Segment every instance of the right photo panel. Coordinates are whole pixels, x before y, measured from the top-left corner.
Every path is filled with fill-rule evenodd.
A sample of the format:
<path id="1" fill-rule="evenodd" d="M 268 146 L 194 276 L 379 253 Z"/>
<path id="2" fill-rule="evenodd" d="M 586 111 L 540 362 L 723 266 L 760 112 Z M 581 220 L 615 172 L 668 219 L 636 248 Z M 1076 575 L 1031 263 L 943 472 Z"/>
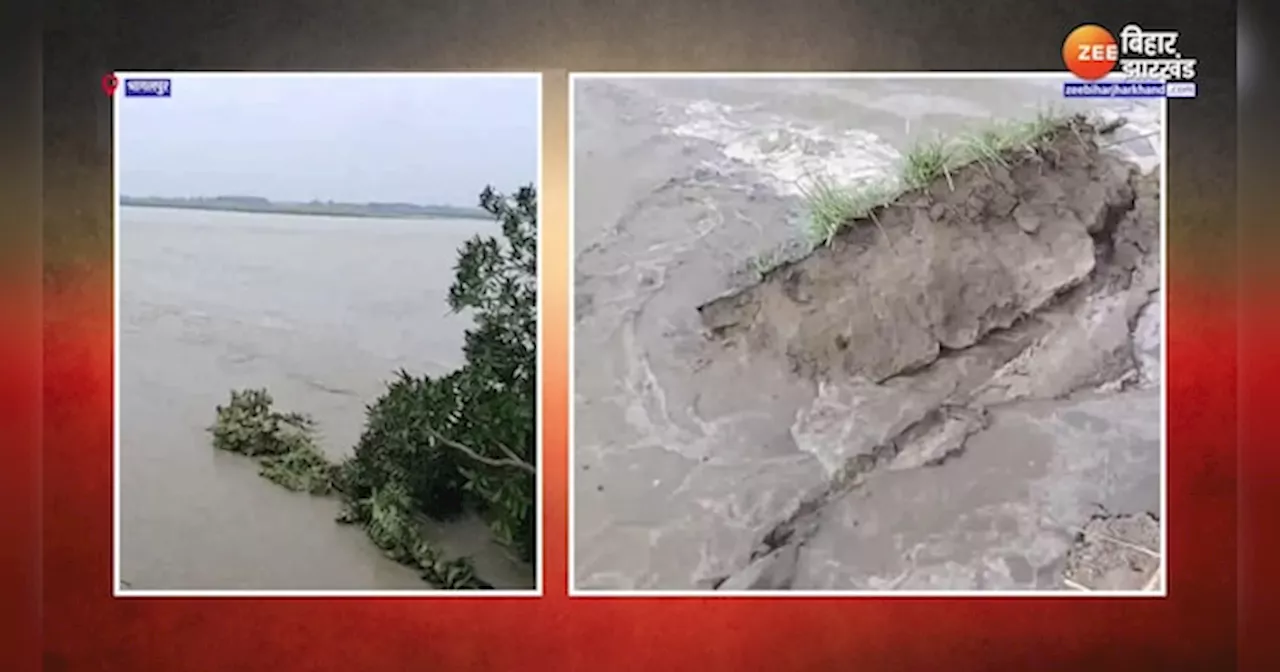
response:
<path id="1" fill-rule="evenodd" d="M 1064 74 L 934 75 L 684 75 L 572 74 L 570 128 L 573 275 L 570 584 L 573 595 L 736 594 L 1165 595 L 1164 216 L 1165 99 L 1064 99 Z"/>

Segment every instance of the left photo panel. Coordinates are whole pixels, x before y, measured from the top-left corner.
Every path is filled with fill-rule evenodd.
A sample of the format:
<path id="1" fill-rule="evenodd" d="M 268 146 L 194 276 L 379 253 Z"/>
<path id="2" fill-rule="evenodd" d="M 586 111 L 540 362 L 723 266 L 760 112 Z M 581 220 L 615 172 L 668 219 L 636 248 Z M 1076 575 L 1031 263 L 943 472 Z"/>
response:
<path id="1" fill-rule="evenodd" d="M 540 595 L 541 517 L 538 264 L 541 79 L 537 73 L 114 73 L 102 82 L 114 105 L 115 264 L 114 595 Z"/>

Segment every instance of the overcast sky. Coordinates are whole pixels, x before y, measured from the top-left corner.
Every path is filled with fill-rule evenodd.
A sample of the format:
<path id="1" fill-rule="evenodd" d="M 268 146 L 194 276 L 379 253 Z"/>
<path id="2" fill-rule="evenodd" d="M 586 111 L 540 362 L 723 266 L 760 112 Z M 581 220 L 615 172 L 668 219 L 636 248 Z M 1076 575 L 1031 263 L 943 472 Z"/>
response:
<path id="1" fill-rule="evenodd" d="M 486 184 L 507 192 L 537 180 L 538 79 L 530 77 L 445 77 L 381 78 L 285 77 L 203 78 L 173 76 L 171 98 L 126 97 L 119 91 L 119 127 L 120 194 L 167 197 L 245 195 L 281 200 L 375 201 L 474 206 Z"/>

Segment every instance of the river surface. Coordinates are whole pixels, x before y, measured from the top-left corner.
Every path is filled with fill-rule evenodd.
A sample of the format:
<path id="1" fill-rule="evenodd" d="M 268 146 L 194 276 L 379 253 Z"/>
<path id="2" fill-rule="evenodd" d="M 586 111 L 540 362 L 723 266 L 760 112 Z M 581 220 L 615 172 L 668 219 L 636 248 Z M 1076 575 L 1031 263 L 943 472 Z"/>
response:
<path id="1" fill-rule="evenodd" d="M 693 589 L 734 571 L 758 541 L 758 532 L 813 484 L 815 467 L 799 455 L 788 430 L 798 410 L 811 401 L 811 390 L 762 370 L 717 382 L 698 370 L 707 363 L 696 307 L 740 285 L 756 260 L 802 237 L 804 180 L 823 177 L 844 185 L 890 173 L 913 143 L 984 125 L 993 119 L 1030 120 L 1039 112 L 1097 110 L 1128 118 L 1112 148 L 1148 171 L 1158 166 L 1161 104 L 1146 100 L 1063 100 L 1061 80 L 966 80 L 779 78 L 584 78 L 573 82 L 574 339 L 573 579 L 578 589 Z"/>
<path id="2" fill-rule="evenodd" d="M 366 405 L 374 401 L 395 369 L 439 375 L 461 365 L 466 316 L 450 315 L 446 300 L 458 248 L 470 236 L 499 234 L 495 224 L 477 220 L 403 220 L 298 216 L 122 207 L 119 230 L 119 434 L 120 580 L 132 589 L 428 590 L 415 572 L 384 557 L 359 529 L 335 524 L 338 501 L 289 492 L 258 476 L 252 460 L 214 450 L 206 429 L 232 388 L 267 387 L 281 409 L 310 413 L 318 420 L 324 448 L 334 460 L 348 453 L 360 435 Z M 477 520 L 429 530 L 447 552 L 473 555 L 479 573 L 500 588 L 532 588 L 532 570 L 508 559 Z"/>

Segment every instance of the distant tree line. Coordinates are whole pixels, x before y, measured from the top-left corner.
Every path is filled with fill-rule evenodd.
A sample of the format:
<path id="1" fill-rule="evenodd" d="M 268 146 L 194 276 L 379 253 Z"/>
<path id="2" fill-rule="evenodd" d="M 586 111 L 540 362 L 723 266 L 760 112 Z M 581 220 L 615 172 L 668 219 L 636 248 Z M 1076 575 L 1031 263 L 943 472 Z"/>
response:
<path id="1" fill-rule="evenodd" d="M 145 207 L 158 207 L 268 213 L 364 217 L 441 218 L 460 218 L 491 219 L 492 215 L 479 208 L 473 208 L 443 205 L 423 205 L 399 202 L 375 202 L 353 203 L 313 200 L 309 202 L 277 202 L 263 197 L 236 195 L 221 195 L 212 197 L 144 197 L 122 196 L 120 202 L 122 206 Z"/>

